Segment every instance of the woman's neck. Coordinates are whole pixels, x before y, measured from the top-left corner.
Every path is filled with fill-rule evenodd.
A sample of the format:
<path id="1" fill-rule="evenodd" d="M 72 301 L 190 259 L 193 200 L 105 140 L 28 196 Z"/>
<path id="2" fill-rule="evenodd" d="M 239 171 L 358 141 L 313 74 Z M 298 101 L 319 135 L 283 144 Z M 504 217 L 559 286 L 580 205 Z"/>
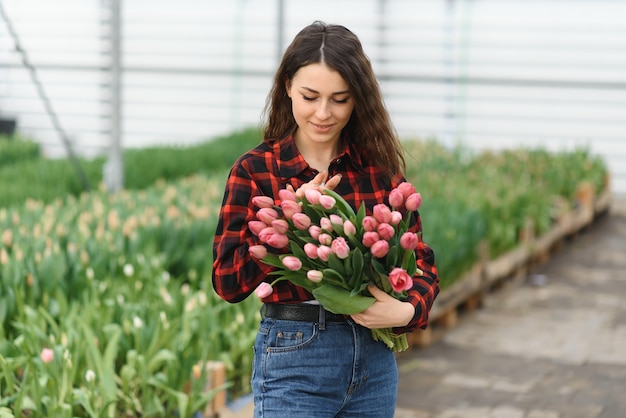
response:
<path id="1" fill-rule="evenodd" d="M 332 160 L 338 155 L 339 149 L 339 140 L 326 143 L 313 143 L 309 141 L 305 141 L 299 140 L 297 134 L 294 138 L 297 147 L 304 159 L 310 167 L 320 172 L 328 170 L 328 168 Z"/>

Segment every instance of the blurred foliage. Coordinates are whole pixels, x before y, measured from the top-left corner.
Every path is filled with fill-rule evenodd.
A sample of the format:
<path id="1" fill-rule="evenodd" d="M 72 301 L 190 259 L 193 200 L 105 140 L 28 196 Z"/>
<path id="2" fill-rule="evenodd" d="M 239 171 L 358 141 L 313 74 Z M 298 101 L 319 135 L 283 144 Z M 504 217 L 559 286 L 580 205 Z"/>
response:
<path id="1" fill-rule="evenodd" d="M 588 150 L 580 149 L 570 152 L 550 152 L 540 149 L 521 149 L 475 153 L 460 146 L 449 149 L 434 141 L 405 141 L 407 160 L 406 176 L 422 192 L 424 203 L 421 210 L 424 232 L 424 239 L 435 251 L 443 287 L 459 278 L 460 274 L 478 260 L 478 244 L 485 241 L 490 258 L 495 258 L 518 245 L 520 231 L 530 223 L 534 226 L 534 234 L 540 235 L 548 231 L 555 220 L 555 198 L 568 203 L 570 210 L 576 203 L 576 190 L 581 182 L 592 182 L 598 194 L 606 189 L 607 169 L 603 159 L 591 155 Z"/>
<path id="2" fill-rule="evenodd" d="M 125 188 L 130 190 L 147 188 L 159 180 L 175 180 L 195 174 L 211 174 L 227 171 L 243 151 L 250 149 L 260 142 L 260 132 L 252 128 L 187 147 L 151 147 L 125 150 L 123 156 Z M 33 152 L 33 144 L 25 141 L 0 141 L 0 208 L 23 204 L 28 198 L 48 203 L 58 198 L 63 198 L 68 195 L 77 196 L 85 191 L 73 165 L 69 159 L 45 159 L 40 156 L 38 147 Z M 79 159 L 79 163 L 92 189 L 101 188 L 103 169 L 106 159 L 101 157 L 93 159 Z M 3 147 L 7 147 L 6 159 Z M 12 158 L 21 154 L 24 158 Z"/>
<path id="3" fill-rule="evenodd" d="M 4 166 L 21 163 L 23 162 L 41 157 L 39 145 L 34 141 L 15 135 L 11 136 L 5 135 L 0 135 L 0 168 Z"/>
<path id="4" fill-rule="evenodd" d="M 196 145 L 185 147 L 153 147 L 127 150 L 124 154 L 124 161 L 125 189 L 141 189 L 151 185 L 157 180 L 161 179 L 169 181 L 199 173 L 204 174 L 216 173 L 230 169 L 235 160 L 244 152 L 252 148 L 261 142 L 261 133 L 255 129 L 248 129 Z"/>

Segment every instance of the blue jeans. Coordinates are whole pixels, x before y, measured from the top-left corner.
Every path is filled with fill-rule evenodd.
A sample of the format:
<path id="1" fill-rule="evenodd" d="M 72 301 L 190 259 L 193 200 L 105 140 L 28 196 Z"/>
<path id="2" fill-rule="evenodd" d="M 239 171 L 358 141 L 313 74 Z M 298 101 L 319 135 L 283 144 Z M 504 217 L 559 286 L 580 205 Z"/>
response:
<path id="1" fill-rule="evenodd" d="M 262 318 L 254 347 L 254 360 L 252 376 L 255 409 L 254 418 L 324 418 L 328 417 L 383 418 L 393 418 L 396 402 L 398 375 L 395 354 L 381 342 L 373 341 L 371 331 L 349 320 L 345 322 L 327 322 L 320 327 L 319 323 Z"/>

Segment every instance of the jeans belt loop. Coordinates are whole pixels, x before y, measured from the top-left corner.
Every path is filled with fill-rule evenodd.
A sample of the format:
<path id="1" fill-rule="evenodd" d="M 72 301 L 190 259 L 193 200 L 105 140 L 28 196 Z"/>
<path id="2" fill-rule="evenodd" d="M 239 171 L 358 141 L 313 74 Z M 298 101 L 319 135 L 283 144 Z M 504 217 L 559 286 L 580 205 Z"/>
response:
<path id="1" fill-rule="evenodd" d="M 320 331 L 324 331 L 325 329 L 325 311 L 322 305 L 320 305 L 319 308 L 319 319 L 318 321 L 319 325 L 319 329 Z"/>

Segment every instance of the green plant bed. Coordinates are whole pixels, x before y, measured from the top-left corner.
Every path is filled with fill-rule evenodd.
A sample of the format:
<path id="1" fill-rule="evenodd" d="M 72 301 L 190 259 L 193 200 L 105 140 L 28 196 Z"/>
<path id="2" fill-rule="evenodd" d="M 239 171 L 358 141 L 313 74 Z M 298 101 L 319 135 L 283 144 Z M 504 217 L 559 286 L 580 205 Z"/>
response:
<path id="1" fill-rule="evenodd" d="M 261 141 L 261 133 L 256 129 L 250 128 L 229 135 L 216 138 L 210 141 L 187 147 L 152 147 L 125 151 L 124 156 L 125 187 L 129 189 L 143 189 L 153 184 L 158 180 L 165 180 L 170 181 L 199 173 L 208 175 L 228 171 L 236 159 L 245 151 L 252 148 Z"/>
<path id="2" fill-rule="evenodd" d="M 40 148 L 38 144 L 31 140 L 15 135 L 10 136 L 6 135 L 0 135 L 0 167 L 23 162 L 29 160 L 40 158 Z"/>
<path id="3" fill-rule="evenodd" d="M 519 241 L 519 233 L 531 221 L 536 235 L 546 233 L 556 218 L 555 198 L 566 203 L 569 209 L 576 204 L 575 198 L 576 188 L 580 182 L 590 181 L 598 194 L 606 188 L 607 169 L 604 161 L 583 149 L 570 152 L 550 153 L 541 149 L 525 149 L 497 152 L 485 152 L 476 154 L 462 148 L 447 150 L 441 145 L 435 142 L 410 141 L 405 144 L 411 157 L 406 176 L 423 190 L 425 204 L 430 199 L 440 200 L 458 208 L 461 214 L 466 210 L 482 214 L 478 222 L 486 221 L 484 236 L 490 258 L 494 258 L 517 246 Z M 426 230 L 432 221 L 427 218 L 423 220 Z"/>
<path id="4" fill-rule="evenodd" d="M 210 175 L 227 172 L 237 157 L 260 142 L 260 132 L 253 127 L 233 134 L 216 138 L 193 146 L 183 147 L 153 147 L 126 150 L 123 155 L 125 190 L 138 190 L 147 188 L 159 181 L 171 181 L 190 176 L 196 173 Z M 47 203 L 70 195 L 77 196 L 86 191 L 81 176 L 72 162 L 67 159 L 40 159 L 38 146 L 31 142 L 12 140 L 0 141 L 0 208 L 20 205 L 30 199 L 41 201 Z M 101 157 L 93 159 L 78 159 L 77 163 L 84 174 L 91 190 L 97 190 L 102 187 L 105 158 Z"/>
<path id="5" fill-rule="evenodd" d="M 32 201 L 22 208 L 0 211 L 0 353 L 0 404 L 16 410 L 36 411 L 44 416 L 170 416 L 191 416 L 210 400 L 212 394 L 204 391 L 206 376 L 193 374 L 204 361 L 221 360 L 228 366 L 232 394 L 248 391 L 247 372 L 251 367 L 249 353 L 258 320 L 258 301 L 251 299 L 239 305 L 227 305 L 213 293 L 210 285 L 211 245 L 225 174 L 211 178 L 194 176 L 172 184 L 163 183 L 144 191 L 124 192 L 112 197 L 100 192 L 59 200 L 47 205 Z M 48 364 L 41 357 L 47 348 L 53 351 L 53 360 Z"/>

